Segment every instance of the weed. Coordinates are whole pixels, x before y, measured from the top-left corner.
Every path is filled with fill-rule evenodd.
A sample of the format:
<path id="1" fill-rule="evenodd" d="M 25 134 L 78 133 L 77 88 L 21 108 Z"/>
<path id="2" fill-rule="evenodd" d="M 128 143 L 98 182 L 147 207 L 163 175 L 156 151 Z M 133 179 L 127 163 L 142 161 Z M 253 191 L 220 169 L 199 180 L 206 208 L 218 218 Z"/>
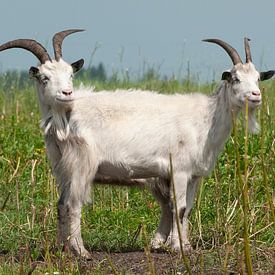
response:
<path id="1" fill-rule="evenodd" d="M 122 252 L 121 256 L 132 251 L 141 257 L 137 252 L 145 249 L 146 256 L 139 264 L 144 263 L 152 273 L 158 273 L 158 267 L 164 266 L 164 259 L 170 262 L 174 272 L 182 272 L 181 262 L 169 255 L 150 255 L 147 245 L 156 228 L 159 217 L 159 207 L 152 197 L 147 191 L 134 188 L 103 186 L 95 186 L 92 192 L 93 204 L 83 208 L 83 236 L 90 251 L 98 251 L 93 254 L 97 262 L 90 265 L 68 254 L 64 255 L 56 243 L 56 225 L 57 217 L 56 203 L 58 197 L 54 180 L 46 157 L 42 134 L 38 126 L 40 117 L 34 87 L 28 82 L 24 83 L 19 74 L 14 78 L 10 76 L 0 78 L 0 264 L 0 274 L 36 272 L 54 274 L 54 272 L 67 273 L 83 273 L 87 267 L 95 274 L 101 274 L 103 268 L 117 274 L 123 271 L 129 262 L 123 262 L 124 268 L 113 256 L 118 252 Z M 189 260 L 190 272 L 219 271 L 226 273 L 235 272 L 272 272 L 272 246 L 274 246 L 274 168 L 274 118 L 275 112 L 274 99 L 275 81 L 270 81 L 265 84 L 263 91 L 264 102 L 259 112 L 262 130 L 260 136 L 251 136 L 238 120 L 232 136 L 226 144 L 224 152 L 220 155 L 215 169 L 211 176 L 203 180 L 191 218 L 191 241 L 196 250 Z M 110 79 L 103 82 L 97 80 L 93 83 L 96 89 L 132 88 L 151 89 L 166 93 L 193 91 L 209 92 L 214 84 L 202 86 L 193 81 L 179 81 L 175 79 L 160 79 L 154 74 L 152 79 L 149 75 L 137 82 L 114 80 Z M 131 258 L 133 267 L 136 258 Z"/>

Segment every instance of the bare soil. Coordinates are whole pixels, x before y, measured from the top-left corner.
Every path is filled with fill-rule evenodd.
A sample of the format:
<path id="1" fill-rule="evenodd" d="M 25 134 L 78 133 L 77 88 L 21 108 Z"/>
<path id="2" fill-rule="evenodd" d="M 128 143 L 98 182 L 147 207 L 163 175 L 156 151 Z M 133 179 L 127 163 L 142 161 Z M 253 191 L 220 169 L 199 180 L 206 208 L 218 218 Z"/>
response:
<path id="1" fill-rule="evenodd" d="M 50 264 L 44 260 L 30 262 L 28 268 L 22 273 L 33 274 L 40 274 L 45 273 L 50 266 L 58 266 L 59 274 L 66 274 L 66 270 L 70 269 L 70 267 L 74 266 L 73 270 L 77 270 L 77 273 L 82 274 L 188 274 L 185 264 L 179 254 L 171 253 L 167 252 L 159 253 L 139 251 L 119 253 L 109 253 L 100 251 L 102 252 L 91 252 L 92 260 L 87 261 L 82 259 L 77 259 L 71 255 L 65 254 L 61 257 L 52 258 Z M 214 252 L 204 251 L 194 251 L 188 260 L 192 274 L 237 274 L 246 273 L 244 266 L 241 262 L 228 263 L 228 266 L 226 272 L 223 268 L 221 256 Z M 274 263 L 270 262 L 263 262 L 258 257 L 258 261 L 254 262 L 254 274 L 275 274 Z M 20 258 L 25 257 L 22 255 L 12 259 L 8 254 L 1 250 L 0 257 L 0 264 L 10 262 L 17 263 L 20 269 Z"/>

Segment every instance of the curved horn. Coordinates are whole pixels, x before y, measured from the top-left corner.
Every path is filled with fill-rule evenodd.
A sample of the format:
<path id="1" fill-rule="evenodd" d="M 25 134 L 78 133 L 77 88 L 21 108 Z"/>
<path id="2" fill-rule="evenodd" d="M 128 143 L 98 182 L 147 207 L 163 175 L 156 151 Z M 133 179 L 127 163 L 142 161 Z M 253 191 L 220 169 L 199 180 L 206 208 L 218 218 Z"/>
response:
<path id="1" fill-rule="evenodd" d="M 10 41 L 0 46 L 0 51 L 1 51 L 12 48 L 21 48 L 27 50 L 31 52 L 38 58 L 41 63 L 42 64 L 51 59 L 47 51 L 41 44 L 34 40 L 28 39 L 18 39 L 16 40 Z"/>
<path id="2" fill-rule="evenodd" d="M 250 39 L 245 37 L 244 40 L 245 49 L 246 59 L 246 63 L 252 62 L 252 60 L 250 48 L 249 43 Z"/>
<path id="3" fill-rule="evenodd" d="M 215 43 L 222 47 L 228 54 L 230 57 L 234 65 L 239 64 L 237 63 L 242 63 L 242 61 L 237 51 L 231 46 L 225 42 L 221 40 L 217 39 L 205 39 L 201 41 Z"/>
<path id="4" fill-rule="evenodd" d="M 62 57 L 62 43 L 65 37 L 73 33 L 77 32 L 84 31 L 83 29 L 69 29 L 71 30 L 67 30 L 56 33 L 53 38 L 53 46 L 54 50 L 55 58 L 57 61 Z"/>

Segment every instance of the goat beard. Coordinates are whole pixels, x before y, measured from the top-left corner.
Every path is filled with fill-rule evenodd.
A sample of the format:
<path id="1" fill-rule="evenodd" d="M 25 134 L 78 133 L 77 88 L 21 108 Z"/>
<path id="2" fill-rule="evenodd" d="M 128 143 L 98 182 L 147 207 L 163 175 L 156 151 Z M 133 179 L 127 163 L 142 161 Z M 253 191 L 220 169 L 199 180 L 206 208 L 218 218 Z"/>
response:
<path id="1" fill-rule="evenodd" d="M 248 111 L 248 129 L 250 133 L 254 134 L 258 134 L 260 131 L 260 126 L 257 121 L 256 118 L 256 112 L 257 108 L 249 108 Z"/>

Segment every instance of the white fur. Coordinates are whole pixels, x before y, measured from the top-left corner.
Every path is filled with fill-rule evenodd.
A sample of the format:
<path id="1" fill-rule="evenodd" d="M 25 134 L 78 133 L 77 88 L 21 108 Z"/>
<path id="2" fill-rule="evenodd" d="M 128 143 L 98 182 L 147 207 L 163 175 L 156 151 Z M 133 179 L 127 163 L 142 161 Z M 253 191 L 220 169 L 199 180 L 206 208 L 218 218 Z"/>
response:
<path id="1" fill-rule="evenodd" d="M 248 124 L 251 132 L 259 132 L 259 127 L 255 118 L 255 110 L 261 103 L 261 94 L 257 81 L 271 78 L 275 71 L 257 72 L 251 61 L 248 39 L 245 39 L 246 61 L 244 65 L 233 48 L 222 41 L 210 39 L 203 40 L 216 43 L 225 48 L 235 65 L 221 76 L 223 80 L 215 92 L 209 96 L 197 93 L 181 95 L 162 95 L 152 91 L 124 90 L 95 92 L 92 88 L 81 87 L 75 91 L 73 87 L 73 74 L 83 66 L 83 58 L 70 65 L 61 58 L 61 44 L 66 35 L 82 30 L 73 29 L 57 33 L 53 39 L 56 60 L 50 60 L 48 53 L 42 54 L 45 49 L 35 41 L 23 40 L 11 41 L 0 46 L 0 51 L 16 47 L 21 47 L 34 53 L 42 63 L 38 68 L 30 67 L 30 75 L 37 80 L 38 94 L 42 118 L 41 125 L 44 130 L 47 154 L 50 160 L 59 190 L 60 197 L 58 203 L 58 228 L 59 240 L 81 256 L 89 258 L 91 254 L 84 248 L 80 227 L 82 205 L 90 200 L 90 188 L 93 181 L 108 184 L 112 184 L 148 186 L 161 208 L 161 219 L 156 233 L 151 243 L 153 248 L 158 248 L 165 243 L 177 251 L 180 246 L 180 234 L 184 249 L 188 251 L 191 247 L 188 238 L 188 219 L 201 178 L 209 174 L 231 131 L 232 121 L 236 119 L 240 111 L 245 110 L 248 106 Z M 176 212 L 179 213 L 180 227 L 178 232 L 176 224 Z M 174 181 L 175 197 L 170 183 Z M 174 211 L 174 201 L 176 201 L 178 211 Z M 173 171 L 170 170 L 172 159 Z"/>
<path id="2" fill-rule="evenodd" d="M 252 63 L 235 65 L 231 71 L 232 77 L 240 80 L 231 82 L 223 81 L 215 92 L 210 96 L 197 93 L 181 95 L 163 95 L 152 91 L 130 90 L 104 91 L 96 92 L 89 88 L 81 87 L 74 92 L 71 77 L 72 67 L 61 59 L 59 62 L 53 61 L 40 66 L 39 71 L 50 79 L 45 85 L 38 83 L 38 91 L 42 114 L 42 126 L 44 130 L 48 157 L 51 161 L 60 191 L 59 209 L 59 237 L 62 242 L 69 242 L 70 247 L 83 257 L 89 257 L 89 252 L 84 248 L 80 230 L 81 206 L 90 199 L 90 186 L 95 177 L 111 184 L 115 182 L 128 185 L 147 185 L 160 204 L 162 211 L 160 223 L 152 244 L 152 248 L 157 248 L 166 242 L 175 249 L 179 249 L 179 241 L 170 183 L 170 154 L 173 162 L 173 177 L 175 185 L 177 204 L 180 215 L 181 231 L 184 248 L 189 250 L 188 231 L 188 214 L 190 213 L 201 177 L 209 175 L 214 166 L 217 157 L 231 132 L 232 121 L 244 107 L 247 99 L 249 106 L 249 125 L 254 132 L 258 127 L 253 114 L 255 109 L 260 103 L 260 95 L 254 96 L 251 92 L 260 91 L 258 85 L 259 74 Z M 61 91 L 71 89 L 72 93 L 66 96 Z"/>

